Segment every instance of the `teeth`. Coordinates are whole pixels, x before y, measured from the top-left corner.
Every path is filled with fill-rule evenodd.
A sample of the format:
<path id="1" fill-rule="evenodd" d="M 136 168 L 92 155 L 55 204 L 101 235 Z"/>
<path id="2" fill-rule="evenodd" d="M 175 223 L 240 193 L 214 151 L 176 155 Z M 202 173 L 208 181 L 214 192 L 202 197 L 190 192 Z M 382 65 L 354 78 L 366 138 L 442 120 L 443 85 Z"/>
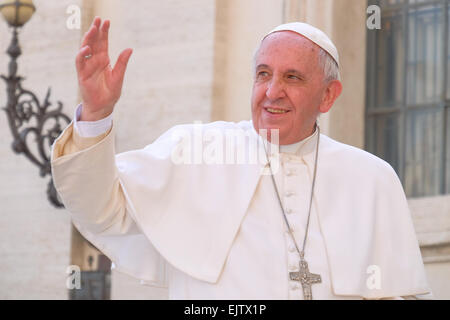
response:
<path id="1" fill-rule="evenodd" d="M 272 113 L 277 113 L 282 114 L 280 113 L 284 113 L 288 112 L 286 110 L 282 110 L 276 109 L 267 108 L 268 111 Z"/>

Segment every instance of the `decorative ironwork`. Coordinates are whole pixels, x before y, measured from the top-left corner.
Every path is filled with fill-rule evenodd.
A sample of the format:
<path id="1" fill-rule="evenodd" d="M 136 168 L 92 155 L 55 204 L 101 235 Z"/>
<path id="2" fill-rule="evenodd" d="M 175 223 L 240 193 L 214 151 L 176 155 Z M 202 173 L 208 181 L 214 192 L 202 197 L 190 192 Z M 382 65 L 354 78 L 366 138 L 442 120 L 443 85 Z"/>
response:
<path id="1" fill-rule="evenodd" d="M 69 117 L 62 112 L 63 105 L 59 100 L 56 107 L 52 107 L 50 100 L 51 88 L 49 88 L 42 104 L 33 92 L 27 90 L 22 87 L 22 81 L 26 79 L 17 75 L 17 59 L 21 54 L 21 49 L 18 42 L 18 32 L 17 27 L 13 27 L 13 35 L 12 40 L 7 52 L 11 59 L 9 66 L 9 73 L 8 77 L 1 75 L 0 77 L 6 82 L 7 90 L 7 105 L 3 109 L 6 111 L 10 128 L 14 139 L 12 145 L 12 149 L 18 154 L 23 154 L 33 163 L 38 166 L 41 178 L 50 175 L 50 179 L 47 189 L 47 195 L 49 200 L 55 207 L 60 208 L 64 207 L 59 198 L 51 177 L 50 150 L 53 143 L 62 131 L 71 121 Z M 32 152 L 28 143 L 29 136 L 33 136 L 37 147 L 37 152 Z"/>

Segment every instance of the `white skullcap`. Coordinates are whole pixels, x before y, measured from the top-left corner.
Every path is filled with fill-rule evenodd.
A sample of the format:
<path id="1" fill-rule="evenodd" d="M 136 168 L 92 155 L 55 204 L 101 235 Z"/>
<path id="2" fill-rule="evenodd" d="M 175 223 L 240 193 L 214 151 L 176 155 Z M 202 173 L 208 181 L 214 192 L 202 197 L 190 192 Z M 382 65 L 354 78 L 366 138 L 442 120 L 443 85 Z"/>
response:
<path id="1" fill-rule="evenodd" d="M 291 23 L 283 24 L 279 26 L 272 30 L 264 36 L 263 40 L 269 35 L 275 32 L 284 31 L 291 31 L 299 34 L 305 37 L 310 40 L 316 44 L 328 53 L 335 61 L 339 68 L 339 57 L 337 49 L 333 43 L 327 35 L 322 31 L 306 23 L 293 22 Z"/>

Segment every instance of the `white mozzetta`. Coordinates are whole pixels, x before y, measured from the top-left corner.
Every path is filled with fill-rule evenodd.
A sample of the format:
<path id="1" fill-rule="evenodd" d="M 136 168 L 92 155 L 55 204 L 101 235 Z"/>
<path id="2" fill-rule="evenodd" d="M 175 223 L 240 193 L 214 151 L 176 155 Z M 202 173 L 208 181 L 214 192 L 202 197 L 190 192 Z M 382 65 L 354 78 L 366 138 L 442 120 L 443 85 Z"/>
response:
<path id="1" fill-rule="evenodd" d="M 266 163 L 218 164 L 176 164 L 171 160 L 172 152 L 181 142 L 172 136 L 180 130 L 195 132 L 194 125 L 175 126 L 144 149 L 114 155 L 114 124 L 107 136 L 93 146 L 70 154 L 55 157 L 72 136 L 73 126 L 67 127 L 53 146 L 52 167 L 55 185 L 80 232 L 114 261 L 118 269 L 145 281 L 169 287 L 169 295 L 174 298 L 299 298 L 298 286 L 288 280 L 289 273 L 296 269 L 295 257 L 286 234 L 278 204 L 268 178 L 260 173 Z M 311 235 L 305 252 L 311 272 L 323 274 L 323 284 L 313 286 L 314 299 L 349 298 L 381 298 L 424 294 L 429 292 L 422 260 L 403 189 L 393 169 L 384 161 L 362 150 L 337 142 L 322 134 L 320 140 L 316 187 L 311 216 Z M 314 163 L 316 139 L 305 140 L 295 155 L 281 155 L 282 170 L 277 173 L 282 193 L 289 192 L 290 196 L 283 199 L 285 206 L 293 212 L 287 216 L 292 224 L 297 241 L 302 241 L 305 225 L 307 201 Z M 202 131 L 213 129 L 219 132 L 238 129 L 247 131 L 246 143 L 261 140 L 249 120 L 238 123 L 216 122 L 199 126 Z M 367 285 L 369 266 L 376 266 L 380 272 L 380 283 L 376 288 Z"/>

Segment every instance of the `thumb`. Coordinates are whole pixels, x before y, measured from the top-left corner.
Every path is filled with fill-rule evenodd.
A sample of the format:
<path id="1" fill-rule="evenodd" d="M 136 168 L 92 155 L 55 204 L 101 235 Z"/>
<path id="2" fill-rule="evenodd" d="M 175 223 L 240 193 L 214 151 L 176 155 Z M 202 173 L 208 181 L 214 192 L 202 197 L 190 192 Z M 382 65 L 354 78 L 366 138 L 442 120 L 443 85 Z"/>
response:
<path id="1" fill-rule="evenodd" d="M 122 83 L 126 68 L 130 57 L 133 51 L 130 47 L 127 49 L 123 50 L 119 56 L 114 67 L 112 71 L 112 75 L 114 79 L 120 83 Z"/>

